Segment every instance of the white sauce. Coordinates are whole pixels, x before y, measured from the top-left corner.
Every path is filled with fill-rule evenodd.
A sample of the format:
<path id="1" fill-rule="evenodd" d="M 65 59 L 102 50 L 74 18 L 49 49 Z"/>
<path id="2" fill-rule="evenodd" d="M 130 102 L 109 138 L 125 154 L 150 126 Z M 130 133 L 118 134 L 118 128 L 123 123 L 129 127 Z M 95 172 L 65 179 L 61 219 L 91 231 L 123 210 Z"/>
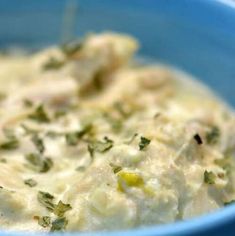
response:
<path id="1" fill-rule="evenodd" d="M 188 75 L 176 69 L 160 65 L 148 65 L 136 66 L 128 62 L 137 48 L 137 42 L 128 36 L 106 33 L 88 37 L 78 50 L 67 56 L 58 48 L 50 48 L 31 56 L 0 56 L 0 91 L 3 95 L 0 104 L 0 169 L 0 224 L 2 229 L 11 230 L 43 231 L 47 232 L 51 230 L 84 231 L 124 229 L 146 225 L 170 223 L 180 219 L 187 219 L 216 210 L 234 198 L 234 174 L 232 157 L 235 145 L 235 123 L 233 112 L 209 90 L 199 82 L 195 81 Z M 48 200 L 51 208 L 38 199 L 39 191 L 50 193 L 55 198 Z M 25 184 L 25 180 L 30 180 L 35 184 Z M 36 132 L 38 140 L 32 140 Z M 62 207 L 67 209 L 58 214 L 58 209 L 63 211 Z M 49 58 L 54 58 L 53 62 L 48 63 Z M 60 200 L 63 206 L 58 206 Z"/>

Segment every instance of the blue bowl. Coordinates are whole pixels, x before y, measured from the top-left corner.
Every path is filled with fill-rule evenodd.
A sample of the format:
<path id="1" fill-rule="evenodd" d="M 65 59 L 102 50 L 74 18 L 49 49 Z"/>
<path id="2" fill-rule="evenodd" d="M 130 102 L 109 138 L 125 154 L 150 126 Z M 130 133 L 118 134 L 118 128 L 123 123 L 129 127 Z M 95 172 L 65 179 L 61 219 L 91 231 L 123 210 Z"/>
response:
<path id="1" fill-rule="evenodd" d="M 87 32 L 109 30 L 125 32 L 135 36 L 139 39 L 142 45 L 140 54 L 153 58 L 161 62 L 176 66 L 194 75 L 211 87 L 231 105 L 235 105 L 234 87 L 235 83 L 235 3 L 228 0 L 139 0 L 132 1 L 120 0 L 93 0 L 79 1 L 73 0 L 69 1 L 61 0 L 0 0 L 0 48 L 15 46 L 26 47 L 32 49 L 38 49 L 47 45 L 60 42 L 76 35 L 81 35 Z M 212 213 L 190 220 L 162 226 L 154 226 L 120 232 L 88 234 L 91 235 L 113 235 L 131 236 L 196 235 L 235 235 L 235 204 Z M 74 19 L 74 23 L 63 13 L 66 7 L 70 15 Z M 9 233 L 0 232 L 0 235 L 9 235 Z M 66 21 L 68 27 L 63 27 Z"/>

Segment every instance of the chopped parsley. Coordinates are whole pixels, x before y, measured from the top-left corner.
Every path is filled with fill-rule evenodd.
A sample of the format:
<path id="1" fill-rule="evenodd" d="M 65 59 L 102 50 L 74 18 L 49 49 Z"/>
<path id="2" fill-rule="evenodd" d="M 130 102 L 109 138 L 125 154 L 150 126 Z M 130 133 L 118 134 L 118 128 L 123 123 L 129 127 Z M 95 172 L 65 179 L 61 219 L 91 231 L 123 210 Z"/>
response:
<path id="1" fill-rule="evenodd" d="M 145 149 L 151 142 L 152 141 L 148 139 L 142 136 L 141 135 L 139 145 L 139 149 L 140 151 Z"/>
<path id="2" fill-rule="evenodd" d="M 63 217 L 65 213 L 66 212 L 72 209 L 72 208 L 70 204 L 66 204 L 61 201 L 61 199 L 56 205 L 54 202 L 54 196 L 47 192 L 39 191 L 37 197 L 38 201 L 47 209 L 52 212 L 59 217 Z"/>
<path id="3" fill-rule="evenodd" d="M 235 200 L 232 200 L 228 202 L 224 202 L 224 206 L 230 205 L 235 203 Z"/>
<path id="4" fill-rule="evenodd" d="M 225 158 L 221 159 L 216 159 L 214 162 L 214 163 L 222 168 L 227 172 L 225 173 L 230 173 L 231 169 L 232 169 L 231 160 L 228 158 Z"/>
<path id="5" fill-rule="evenodd" d="M 45 207 L 50 211 L 53 211 L 55 208 L 55 204 L 53 203 L 54 199 L 54 196 L 47 192 L 39 191 L 37 197 L 38 201 Z"/>
<path id="6" fill-rule="evenodd" d="M 32 107 L 33 106 L 33 102 L 32 101 L 28 99 L 24 99 L 23 102 L 24 106 L 27 107 Z"/>
<path id="7" fill-rule="evenodd" d="M 23 130 L 24 130 L 25 134 L 25 135 L 36 134 L 37 134 L 38 131 L 30 128 L 24 124 L 22 124 L 20 125 Z"/>
<path id="8" fill-rule="evenodd" d="M 195 134 L 194 137 L 194 138 L 198 145 L 204 144 L 203 143 L 203 142 L 199 134 Z"/>
<path id="9" fill-rule="evenodd" d="M 207 171 L 207 169 L 204 173 L 204 181 L 206 184 L 210 184 L 211 186 L 211 184 L 215 184 L 216 175 L 211 171 Z"/>
<path id="10" fill-rule="evenodd" d="M 116 111 L 118 111 L 119 114 L 124 118 L 128 118 L 133 112 L 133 110 L 128 106 L 126 106 L 128 105 L 121 102 L 115 102 L 113 106 Z"/>
<path id="11" fill-rule="evenodd" d="M 122 169 L 122 167 L 114 164 L 112 163 L 110 163 L 111 168 L 112 167 L 114 174 L 115 174 L 121 171 Z"/>
<path id="12" fill-rule="evenodd" d="M 57 119 L 66 115 L 67 113 L 65 109 L 61 109 L 57 110 L 54 114 L 54 118 Z"/>
<path id="13" fill-rule="evenodd" d="M 65 230 L 66 227 L 68 223 L 68 221 L 64 216 L 63 218 L 59 218 L 53 221 L 52 224 L 50 231 L 52 232 Z"/>
<path id="14" fill-rule="evenodd" d="M 38 184 L 37 183 L 34 179 L 29 178 L 31 179 L 28 179 L 24 180 L 24 183 L 30 187 L 34 187 Z"/>
<path id="15" fill-rule="evenodd" d="M 67 133 L 65 136 L 67 145 L 72 146 L 76 146 L 78 142 L 79 138 L 79 135 L 78 137 L 77 132 L 69 132 L 71 133 Z"/>
<path id="16" fill-rule="evenodd" d="M 0 161 L 2 163 L 7 163 L 7 160 L 5 158 L 1 158 Z"/>
<path id="17" fill-rule="evenodd" d="M 107 137 L 104 137 L 104 141 L 93 141 L 88 144 L 88 150 L 89 152 L 91 157 L 93 157 L 95 152 L 97 152 L 101 153 L 105 152 L 109 150 L 113 147 L 113 141 Z"/>
<path id="18" fill-rule="evenodd" d="M 50 226 L 51 222 L 51 218 L 48 216 L 41 216 L 43 217 L 39 217 L 38 222 L 39 225 L 45 228 Z"/>
<path id="19" fill-rule="evenodd" d="M 126 141 L 125 144 L 131 144 L 135 139 L 138 135 L 138 133 L 136 133 L 129 139 L 131 140 Z"/>
<path id="20" fill-rule="evenodd" d="M 14 150 L 18 148 L 19 146 L 19 141 L 15 138 L 13 138 L 0 144 L 0 150 Z"/>
<path id="21" fill-rule="evenodd" d="M 50 119 L 44 108 L 44 107 L 42 104 L 38 106 L 33 113 L 28 116 L 28 118 L 36 121 L 40 123 L 46 123 L 50 122 Z"/>
<path id="22" fill-rule="evenodd" d="M 55 207 L 53 213 L 54 211 L 54 214 L 60 217 L 62 217 L 66 211 L 71 210 L 72 208 L 70 204 L 65 204 L 61 201 L 59 201 L 59 202 Z"/>
<path id="23" fill-rule="evenodd" d="M 111 130 L 112 128 L 113 132 L 118 133 L 122 130 L 123 126 L 123 120 L 121 119 L 115 118 L 110 115 L 111 114 L 105 113 L 103 115 L 104 117 L 107 121 L 111 127 Z"/>
<path id="24" fill-rule="evenodd" d="M 79 166 L 74 170 L 79 171 L 85 171 L 86 167 L 84 166 Z"/>
<path id="25" fill-rule="evenodd" d="M 75 41 L 77 42 L 73 42 L 67 43 L 62 45 L 61 48 L 62 52 L 68 57 L 70 57 L 74 55 L 76 53 L 82 49 L 83 43 L 82 41 Z"/>
<path id="26" fill-rule="evenodd" d="M 59 60 L 53 57 L 52 57 L 44 64 L 43 65 L 43 69 L 46 70 L 53 70 L 60 69 L 63 65 L 64 67 L 65 61 Z"/>
<path id="27" fill-rule="evenodd" d="M 219 140 L 220 135 L 220 131 L 218 127 L 217 126 L 213 126 L 210 131 L 206 133 L 206 140 L 208 144 L 216 144 Z"/>
<path id="28" fill-rule="evenodd" d="M 76 146 L 78 142 L 83 136 L 87 134 L 91 131 L 93 126 L 90 124 L 89 124 L 85 126 L 82 130 L 75 132 L 66 133 L 65 136 L 66 141 L 67 145 L 72 146 Z"/>
<path id="29" fill-rule="evenodd" d="M 38 172 L 43 173 L 47 172 L 52 168 L 53 164 L 53 163 L 50 157 L 42 158 L 40 154 L 36 153 L 30 153 L 25 156 L 25 157 L 28 162 L 31 165 L 27 166 L 34 170 Z"/>
<path id="30" fill-rule="evenodd" d="M 44 144 L 42 139 L 38 137 L 40 136 L 36 135 L 38 134 L 34 134 L 31 139 L 31 140 L 34 144 L 37 149 L 40 153 L 43 153 L 45 149 Z"/>
<path id="31" fill-rule="evenodd" d="M 10 128 L 3 128 L 3 130 L 2 130 L 7 139 L 12 140 L 12 139 L 16 139 L 14 132 L 14 130 Z"/>

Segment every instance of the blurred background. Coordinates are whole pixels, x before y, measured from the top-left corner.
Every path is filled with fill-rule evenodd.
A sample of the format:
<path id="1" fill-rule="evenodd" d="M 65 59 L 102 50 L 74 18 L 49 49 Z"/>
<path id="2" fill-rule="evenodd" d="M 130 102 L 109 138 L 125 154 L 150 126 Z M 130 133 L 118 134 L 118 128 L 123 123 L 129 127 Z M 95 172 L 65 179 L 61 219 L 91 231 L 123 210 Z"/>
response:
<path id="1" fill-rule="evenodd" d="M 140 54 L 157 60 L 158 61 L 179 67 L 189 72 L 203 80 L 218 91 L 218 92 L 235 106 L 235 98 L 233 90 L 230 85 L 234 84 L 235 72 L 235 10 L 215 0 L 133 0 L 129 1 L 125 0 L 0 0 L 0 49 L 15 46 L 29 48 L 33 50 L 57 43 L 63 43 L 90 32 L 97 32 L 109 30 L 128 33 L 138 38 L 141 44 Z"/>

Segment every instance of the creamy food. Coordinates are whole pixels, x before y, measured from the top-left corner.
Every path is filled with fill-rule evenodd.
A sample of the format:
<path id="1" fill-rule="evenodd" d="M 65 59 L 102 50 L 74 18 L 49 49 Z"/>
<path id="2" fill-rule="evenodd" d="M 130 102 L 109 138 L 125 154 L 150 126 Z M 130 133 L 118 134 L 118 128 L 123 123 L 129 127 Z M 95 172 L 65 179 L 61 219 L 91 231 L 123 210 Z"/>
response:
<path id="1" fill-rule="evenodd" d="M 1 229 L 10 230 L 44 231 L 86 231 L 123 229 L 155 224 L 163 224 L 190 218 L 213 211 L 233 201 L 234 195 L 234 182 L 233 159 L 235 140 L 235 121 L 233 112 L 210 92 L 200 84 L 192 81 L 183 74 L 165 66 L 141 65 L 130 61 L 139 44 L 131 37 L 112 33 L 87 36 L 82 42 L 76 42 L 58 47 L 53 47 L 32 55 L 24 56 L 0 55 L 0 220 Z"/>

